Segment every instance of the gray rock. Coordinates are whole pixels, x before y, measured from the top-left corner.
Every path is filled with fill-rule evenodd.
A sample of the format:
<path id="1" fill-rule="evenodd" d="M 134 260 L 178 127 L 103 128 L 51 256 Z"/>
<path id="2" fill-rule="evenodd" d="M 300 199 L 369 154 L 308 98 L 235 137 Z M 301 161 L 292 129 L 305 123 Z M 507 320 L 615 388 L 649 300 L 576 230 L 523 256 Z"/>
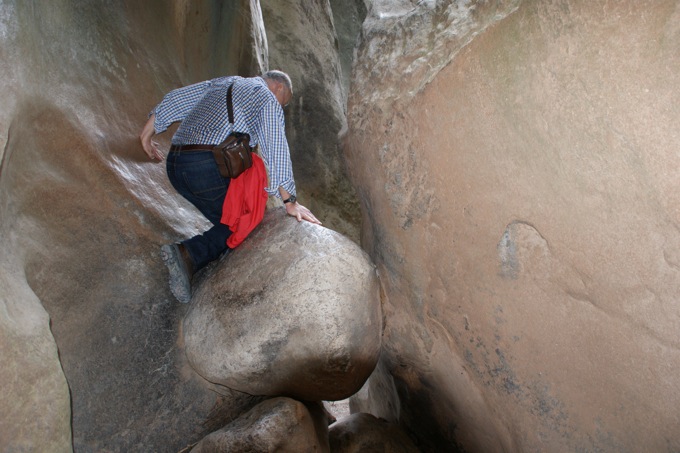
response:
<path id="1" fill-rule="evenodd" d="M 184 326 L 186 354 L 194 369 L 207 380 L 244 392 L 257 395 L 289 395 L 305 400 L 336 400 L 348 397 L 360 388 L 375 366 L 381 346 L 381 318 L 379 285 L 376 273 L 366 254 L 353 242 L 333 231 L 288 217 L 282 209 L 268 211 L 258 230 L 238 248 L 219 262 L 199 280 Z"/>
<path id="2" fill-rule="evenodd" d="M 354 53 L 358 38 L 361 31 L 361 27 L 367 12 L 364 0 L 329 0 L 333 14 L 333 22 L 338 42 L 338 55 L 342 70 L 342 81 L 344 92 L 348 94 L 349 90 Z"/>
<path id="3" fill-rule="evenodd" d="M 195 453 L 220 452 L 293 452 L 297 453 L 312 452 L 329 452 L 328 431 L 325 417 L 320 405 L 316 403 L 307 405 L 289 398 L 280 397 L 264 401 L 222 429 L 209 435 L 199 442 L 190 452 Z"/>
<path id="4" fill-rule="evenodd" d="M 398 425 L 390 423 L 367 413 L 355 413 L 335 423 L 329 428 L 329 439 L 331 450 L 335 453 L 350 453 L 371 452 L 394 453 L 411 453 L 420 451 L 408 436 Z"/>

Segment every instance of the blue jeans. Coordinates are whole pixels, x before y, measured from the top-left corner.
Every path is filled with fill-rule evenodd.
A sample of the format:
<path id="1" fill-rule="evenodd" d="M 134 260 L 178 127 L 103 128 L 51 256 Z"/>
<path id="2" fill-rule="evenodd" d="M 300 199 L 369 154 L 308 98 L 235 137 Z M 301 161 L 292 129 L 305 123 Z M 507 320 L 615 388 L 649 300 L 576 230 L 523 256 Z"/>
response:
<path id="1" fill-rule="evenodd" d="M 211 152 L 194 151 L 181 153 L 173 152 L 168 153 L 166 167 L 169 179 L 174 188 L 185 198 L 198 208 L 199 210 L 213 225 L 208 231 L 182 242 L 192 258 L 195 272 L 220 256 L 227 249 L 226 240 L 232 234 L 227 226 L 220 223 L 223 206 L 230 180 L 221 176 Z"/>

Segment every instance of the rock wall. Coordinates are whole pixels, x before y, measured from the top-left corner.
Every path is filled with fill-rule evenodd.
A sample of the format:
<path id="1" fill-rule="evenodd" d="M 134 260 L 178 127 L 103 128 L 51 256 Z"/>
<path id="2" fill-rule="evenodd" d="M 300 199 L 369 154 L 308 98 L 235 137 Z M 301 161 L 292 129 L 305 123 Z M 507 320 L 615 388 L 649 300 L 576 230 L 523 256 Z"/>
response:
<path id="1" fill-rule="evenodd" d="M 296 181 L 300 189 L 299 199 L 326 225 L 359 242 L 360 211 L 355 191 L 347 177 L 345 165 L 338 143 L 338 133 L 346 127 L 345 114 L 346 93 L 340 59 L 352 53 L 353 48 L 340 49 L 329 1 L 311 2 L 304 0 L 262 0 L 263 17 L 269 41 L 270 69 L 282 69 L 292 77 L 295 96 L 286 110 L 286 123 Z M 350 11 L 351 2 L 344 9 Z"/>
<path id="2" fill-rule="evenodd" d="M 680 4 L 676 1 L 609 1 L 599 2 L 550 0 L 541 2 L 392 2 L 374 2 L 364 27 L 353 75 L 345 150 L 363 208 L 363 243 L 378 265 L 386 295 L 386 327 L 381 368 L 352 406 L 397 420 L 417 433 L 426 451 L 673 451 L 680 449 L 678 321 L 680 197 L 678 193 L 680 132 Z"/>

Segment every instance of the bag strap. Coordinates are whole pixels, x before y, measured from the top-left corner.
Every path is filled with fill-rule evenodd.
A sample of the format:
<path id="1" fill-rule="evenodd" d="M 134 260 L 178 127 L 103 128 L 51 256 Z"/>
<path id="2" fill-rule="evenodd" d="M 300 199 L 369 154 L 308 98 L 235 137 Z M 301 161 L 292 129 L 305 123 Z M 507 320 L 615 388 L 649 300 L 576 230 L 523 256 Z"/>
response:
<path id="1" fill-rule="evenodd" d="M 229 121 L 232 125 L 234 124 L 233 103 L 232 98 L 232 94 L 233 82 L 229 87 L 227 93 L 226 99 L 228 112 L 228 117 Z"/>

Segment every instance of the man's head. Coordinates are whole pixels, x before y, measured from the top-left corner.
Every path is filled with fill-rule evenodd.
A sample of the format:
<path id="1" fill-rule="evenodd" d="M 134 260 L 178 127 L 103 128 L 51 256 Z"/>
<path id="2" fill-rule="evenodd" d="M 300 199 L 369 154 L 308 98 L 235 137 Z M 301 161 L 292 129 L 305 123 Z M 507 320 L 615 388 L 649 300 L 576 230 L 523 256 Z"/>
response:
<path id="1" fill-rule="evenodd" d="M 276 70 L 265 72 L 262 77 L 282 107 L 285 107 L 290 101 L 292 97 L 292 83 L 290 77 L 284 72 Z"/>

